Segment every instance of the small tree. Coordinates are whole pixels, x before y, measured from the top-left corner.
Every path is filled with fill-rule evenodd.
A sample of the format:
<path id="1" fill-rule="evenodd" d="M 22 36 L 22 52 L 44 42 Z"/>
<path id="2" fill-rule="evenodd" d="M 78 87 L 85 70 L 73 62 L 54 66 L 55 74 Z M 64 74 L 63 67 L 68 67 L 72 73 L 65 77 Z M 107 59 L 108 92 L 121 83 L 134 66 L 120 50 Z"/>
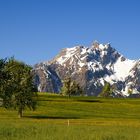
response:
<path id="1" fill-rule="evenodd" d="M 61 94 L 66 95 L 68 95 L 69 98 L 71 95 L 78 95 L 83 94 L 83 91 L 79 84 L 78 85 L 75 81 L 71 81 L 73 80 L 69 77 L 63 81 L 63 87 L 61 89 Z"/>
<path id="2" fill-rule="evenodd" d="M 3 106 L 6 108 L 10 108 L 12 107 L 17 110 L 18 110 L 18 114 L 21 119 L 23 112 L 23 110 L 27 107 L 32 110 L 34 110 L 36 106 L 36 101 L 35 99 L 37 91 L 33 82 L 33 76 L 31 73 L 31 67 L 21 62 L 14 60 L 16 59 L 11 58 L 6 64 L 4 68 L 4 71 L 10 75 L 10 79 L 7 79 L 6 82 L 8 82 L 4 85 L 1 85 L 4 87 L 2 91 Z"/>
<path id="3" fill-rule="evenodd" d="M 63 87 L 61 89 L 61 94 L 66 95 L 68 95 L 69 98 L 71 95 L 71 91 L 72 81 L 70 77 L 69 77 L 63 81 Z"/>
<path id="4" fill-rule="evenodd" d="M 83 95 L 83 93 L 84 93 L 82 88 L 81 88 L 79 84 L 74 81 L 73 82 L 71 88 L 71 95 Z"/>
<path id="5" fill-rule="evenodd" d="M 105 84 L 103 88 L 101 93 L 98 95 L 101 97 L 108 97 L 113 93 L 113 89 L 112 89 L 110 84 L 107 82 L 105 82 Z"/>

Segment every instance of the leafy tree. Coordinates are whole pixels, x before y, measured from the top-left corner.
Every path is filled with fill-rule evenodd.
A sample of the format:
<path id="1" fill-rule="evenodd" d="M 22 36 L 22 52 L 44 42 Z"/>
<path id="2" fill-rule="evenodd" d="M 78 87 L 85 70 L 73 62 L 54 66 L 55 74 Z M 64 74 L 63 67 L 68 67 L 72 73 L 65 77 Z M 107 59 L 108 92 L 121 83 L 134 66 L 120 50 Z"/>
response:
<path id="1" fill-rule="evenodd" d="M 70 77 L 69 77 L 63 81 L 63 87 L 61 89 L 61 94 L 66 95 L 68 95 L 70 98 L 71 94 L 71 91 L 72 81 Z"/>
<path id="2" fill-rule="evenodd" d="M 21 116 L 22 118 L 23 110 L 27 108 L 26 107 L 32 110 L 34 110 L 36 106 L 36 102 L 35 98 L 37 95 L 37 91 L 33 82 L 33 76 L 31 73 L 32 68 L 31 67 L 27 65 L 22 62 L 16 61 L 15 59 L 11 58 L 11 60 L 10 58 L 6 64 L 5 63 L 4 71 L 11 77 L 6 79 L 6 83 L 5 85 L 1 84 L 1 87 L 5 87 L 1 90 L 2 95 L 1 93 L 2 96 L 1 96 L 3 100 L 3 105 L 5 108 L 9 108 L 13 107 L 14 109 L 18 110 L 18 114 L 20 118 Z"/>
<path id="3" fill-rule="evenodd" d="M 71 95 L 78 95 L 83 94 L 83 91 L 79 84 L 78 85 L 75 81 L 71 81 L 73 80 L 69 77 L 63 81 L 63 87 L 61 89 L 61 94 L 66 95 L 68 95 L 69 98 Z"/>
<path id="4" fill-rule="evenodd" d="M 10 73 L 7 72 L 5 68 L 7 63 L 8 63 L 7 60 L 8 59 L 0 59 L 0 98 L 2 99 L 2 103 L 5 108 L 7 108 L 11 106 L 10 101 L 11 95 L 11 91 L 12 91 L 10 87 L 9 83 L 11 76 L 10 78 Z"/>
<path id="5" fill-rule="evenodd" d="M 105 83 L 105 84 L 102 90 L 102 92 L 98 95 L 101 97 L 108 97 L 113 93 L 113 89 L 111 87 L 110 83 L 106 82 Z"/>
<path id="6" fill-rule="evenodd" d="M 71 88 L 71 95 L 83 95 L 84 93 L 83 94 L 83 89 L 81 88 L 79 84 L 74 81 L 73 82 Z"/>

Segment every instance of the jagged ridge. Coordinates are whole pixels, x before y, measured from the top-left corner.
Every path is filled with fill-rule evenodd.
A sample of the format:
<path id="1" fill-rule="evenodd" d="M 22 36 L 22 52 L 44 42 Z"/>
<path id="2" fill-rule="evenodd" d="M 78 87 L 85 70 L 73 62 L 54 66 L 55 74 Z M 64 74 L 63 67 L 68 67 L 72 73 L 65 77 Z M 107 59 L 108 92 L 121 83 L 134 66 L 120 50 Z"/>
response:
<path id="1" fill-rule="evenodd" d="M 35 77 L 35 81 L 37 85 L 40 92 L 54 92 L 58 93 L 59 92 L 62 85 L 62 81 L 68 76 L 71 76 L 72 79 L 77 81 L 84 89 L 86 94 L 89 95 L 93 95 L 97 96 L 101 91 L 101 90 L 104 85 L 105 81 L 109 82 L 110 84 L 114 86 L 116 90 L 116 94 L 129 96 L 128 95 L 128 90 L 131 89 L 134 93 L 138 93 L 140 90 L 140 78 L 135 78 L 140 76 L 139 68 L 140 70 L 140 64 L 139 60 L 131 60 L 127 59 L 113 48 L 112 48 L 110 44 L 100 44 L 96 41 L 95 41 L 90 48 L 82 46 L 76 46 L 72 48 L 67 48 L 62 50 L 53 60 L 37 64 L 34 68 Z"/>

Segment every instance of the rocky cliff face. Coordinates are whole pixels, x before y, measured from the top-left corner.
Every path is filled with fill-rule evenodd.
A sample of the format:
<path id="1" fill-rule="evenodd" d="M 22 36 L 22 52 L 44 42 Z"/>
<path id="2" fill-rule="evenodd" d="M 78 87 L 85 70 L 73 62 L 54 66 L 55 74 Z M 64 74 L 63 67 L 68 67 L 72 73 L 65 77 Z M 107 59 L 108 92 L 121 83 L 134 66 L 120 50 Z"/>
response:
<path id="1" fill-rule="evenodd" d="M 92 46 L 90 48 L 82 46 L 76 46 L 72 48 L 67 48 L 62 50 L 53 60 L 36 64 L 34 67 L 35 81 L 37 85 L 40 92 L 54 92 L 58 93 L 60 90 L 62 86 L 62 82 L 66 77 L 70 76 L 70 77 L 81 85 L 85 91 L 86 95 L 93 95 L 97 96 L 101 91 L 103 86 L 104 86 L 105 81 L 109 82 L 112 86 L 114 86 L 116 90 L 116 94 L 128 96 L 128 90 L 132 89 L 132 93 L 138 93 L 140 90 L 140 61 L 131 60 L 127 59 L 113 48 L 112 48 L 110 44 L 106 44 L 104 45 L 97 42 L 94 42 Z"/>

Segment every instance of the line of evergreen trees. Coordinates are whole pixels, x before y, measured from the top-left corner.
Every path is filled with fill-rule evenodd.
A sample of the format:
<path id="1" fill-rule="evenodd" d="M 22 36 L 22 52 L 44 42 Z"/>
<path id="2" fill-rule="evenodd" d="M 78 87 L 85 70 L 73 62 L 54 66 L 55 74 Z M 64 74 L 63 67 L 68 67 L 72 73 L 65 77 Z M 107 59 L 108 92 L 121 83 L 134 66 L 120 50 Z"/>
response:
<path id="1" fill-rule="evenodd" d="M 69 77 L 67 78 L 63 81 L 63 87 L 61 89 L 61 95 L 64 95 L 69 97 L 70 98 L 72 96 L 80 95 L 84 95 L 84 91 L 76 81 L 74 81 Z M 100 97 L 111 97 L 113 95 L 115 88 L 110 85 L 110 83 L 106 82 L 105 81 L 104 88 L 103 86 L 101 93 L 97 96 Z"/>

